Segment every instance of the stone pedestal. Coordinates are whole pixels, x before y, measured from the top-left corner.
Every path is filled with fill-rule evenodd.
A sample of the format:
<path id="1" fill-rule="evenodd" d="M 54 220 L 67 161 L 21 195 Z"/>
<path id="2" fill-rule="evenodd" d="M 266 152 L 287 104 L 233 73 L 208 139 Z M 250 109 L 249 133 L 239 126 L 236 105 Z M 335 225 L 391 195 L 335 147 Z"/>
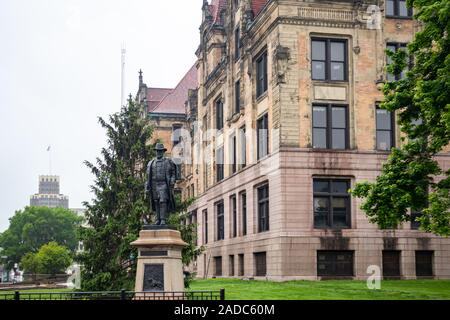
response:
<path id="1" fill-rule="evenodd" d="M 184 292 L 184 281 L 181 251 L 186 244 L 181 238 L 180 232 L 172 229 L 159 227 L 146 227 L 146 230 L 141 231 L 139 239 L 130 245 L 138 248 L 139 253 L 136 277 L 135 291 L 138 292 Z"/>

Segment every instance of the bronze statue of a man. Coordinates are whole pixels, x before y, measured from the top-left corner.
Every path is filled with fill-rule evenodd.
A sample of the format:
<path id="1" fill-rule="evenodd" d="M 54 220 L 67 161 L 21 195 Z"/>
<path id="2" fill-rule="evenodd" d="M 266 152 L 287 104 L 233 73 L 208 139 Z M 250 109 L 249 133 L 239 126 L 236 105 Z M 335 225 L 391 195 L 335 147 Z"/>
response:
<path id="1" fill-rule="evenodd" d="M 157 157 L 148 163 L 147 170 L 146 194 L 149 195 L 153 212 L 155 212 L 157 216 L 157 220 L 155 225 L 166 226 L 169 214 L 175 211 L 175 200 L 173 192 L 176 180 L 176 171 L 177 169 L 175 163 L 169 158 L 164 157 L 165 153 L 167 150 L 164 145 L 158 143 L 155 148 Z"/>

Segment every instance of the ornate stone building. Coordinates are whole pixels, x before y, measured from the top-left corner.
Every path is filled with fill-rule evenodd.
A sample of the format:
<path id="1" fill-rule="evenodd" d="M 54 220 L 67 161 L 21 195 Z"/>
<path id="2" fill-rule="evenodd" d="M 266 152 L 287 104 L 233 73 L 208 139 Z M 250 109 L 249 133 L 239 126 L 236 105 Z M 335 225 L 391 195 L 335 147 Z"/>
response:
<path id="1" fill-rule="evenodd" d="M 185 128 L 187 119 L 187 104 L 189 92 L 197 88 L 197 69 L 193 65 L 180 81 L 175 88 L 161 88 L 149 87 L 144 83 L 142 71 L 139 72 L 139 89 L 135 100 L 144 106 L 143 117 L 148 117 L 155 130 L 152 139 L 152 143 L 159 141 L 165 145 L 170 154 L 174 146 L 180 142 L 181 136 L 180 129 Z"/>
<path id="2" fill-rule="evenodd" d="M 382 230 L 370 223 L 360 208 L 360 201 L 349 196 L 348 191 L 357 182 L 376 179 L 391 147 L 401 144 L 401 134 L 396 126 L 395 115 L 376 107 L 384 97 L 380 90 L 383 82 L 403 75 L 386 75 L 386 47 L 401 51 L 419 28 L 402 0 L 340 0 L 330 1 L 308 0 L 214 0 L 210 3 L 204 0 L 200 44 L 197 51 L 198 89 L 190 92 L 187 110 L 191 136 L 192 164 L 185 166 L 185 197 L 196 196 L 196 201 L 191 207 L 192 221 L 198 223 L 198 243 L 207 247 L 206 251 L 198 260 L 195 267 L 198 276 L 250 277 L 277 280 L 337 278 L 367 279 L 369 266 L 379 266 L 384 277 L 411 279 L 423 277 L 450 278 L 450 240 L 420 232 L 416 223 L 406 223 L 397 230 Z M 449 153 L 437 157 L 445 169 L 450 167 Z M 217 134 L 207 134 L 210 129 L 215 129 Z"/>

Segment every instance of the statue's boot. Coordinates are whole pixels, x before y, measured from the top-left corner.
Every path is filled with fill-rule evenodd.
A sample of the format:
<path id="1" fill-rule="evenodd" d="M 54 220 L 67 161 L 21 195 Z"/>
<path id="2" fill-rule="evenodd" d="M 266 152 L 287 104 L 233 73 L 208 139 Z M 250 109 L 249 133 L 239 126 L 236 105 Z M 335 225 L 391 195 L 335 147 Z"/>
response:
<path id="1" fill-rule="evenodd" d="M 160 225 L 164 226 L 167 225 L 166 219 L 167 217 L 167 207 L 166 203 L 160 203 Z"/>
<path id="2" fill-rule="evenodd" d="M 159 202 L 155 202 L 155 203 L 157 218 L 155 225 L 161 225 L 161 209 L 160 204 Z"/>

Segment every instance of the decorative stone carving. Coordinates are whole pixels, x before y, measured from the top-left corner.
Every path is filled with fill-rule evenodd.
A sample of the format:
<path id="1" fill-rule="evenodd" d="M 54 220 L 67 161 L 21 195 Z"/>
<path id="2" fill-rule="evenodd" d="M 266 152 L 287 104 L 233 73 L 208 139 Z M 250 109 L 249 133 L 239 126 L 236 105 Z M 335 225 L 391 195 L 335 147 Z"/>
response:
<path id="1" fill-rule="evenodd" d="M 301 18 L 319 20 L 343 21 L 348 22 L 354 22 L 354 10 L 336 9 L 320 8 L 300 7 L 298 10 L 298 16 Z"/>
<path id="2" fill-rule="evenodd" d="M 288 69 L 289 62 L 290 56 L 290 50 L 288 47 L 284 47 L 280 45 L 278 45 L 275 50 L 275 52 L 274 57 L 275 57 L 276 75 L 277 83 L 285 83 L 285 76 Z"/>

